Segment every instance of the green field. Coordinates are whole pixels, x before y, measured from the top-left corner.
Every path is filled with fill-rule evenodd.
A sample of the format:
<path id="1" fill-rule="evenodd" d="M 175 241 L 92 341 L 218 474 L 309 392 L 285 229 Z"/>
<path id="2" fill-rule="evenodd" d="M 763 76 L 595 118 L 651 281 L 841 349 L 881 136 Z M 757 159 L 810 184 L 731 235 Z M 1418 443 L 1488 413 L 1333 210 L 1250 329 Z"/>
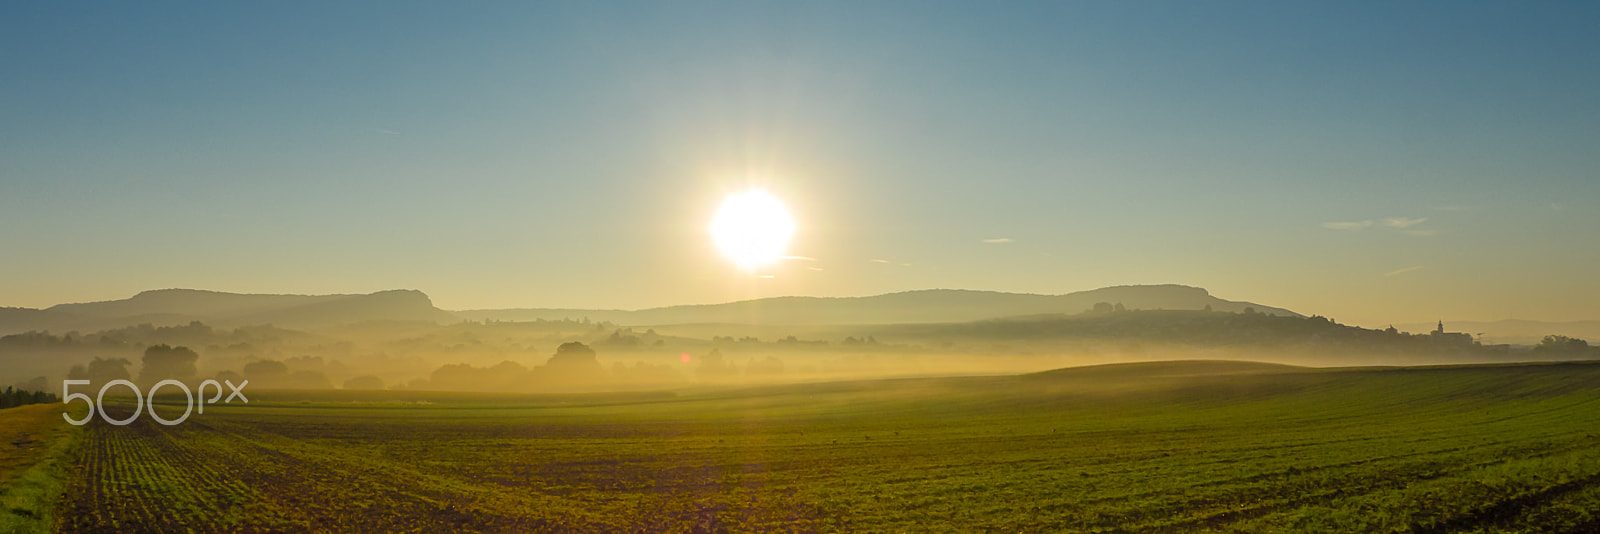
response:
<path id="1" fill-rule="evenodd" d="M 1077 368 L 1023 376 L 882 380 L 646 394 L 554 397 L 332 392 L 253 392 L 251 405 L 216 406 L 176 427 L 156 426 L 147 416 L 124 428 L 96 422 L 84 428 L 70 448 L 65 494 L 57 508 L 58 528 L 67 531 L 590 531 L 594 532 L 841 531 L 1056 532 L 1594 532 L 1600 520 L 1600 364 L 1571 364 L 1324 370 L 1224 362 L 1171 362 Z"/>
<path id="2" fill-rule="evenodd" d="M 54 507 L 62 493 L 67 473 L 64 464 L 75 434 L 73 428 L 64 424 L 61 417 L 62 407 L 58 404 L 34 404 L 0 410 L 0 533 L 47 531 L 55 522 Z M 83 411 L 80 407 L 73 410 L 75 416 L 82 417 Z"/>

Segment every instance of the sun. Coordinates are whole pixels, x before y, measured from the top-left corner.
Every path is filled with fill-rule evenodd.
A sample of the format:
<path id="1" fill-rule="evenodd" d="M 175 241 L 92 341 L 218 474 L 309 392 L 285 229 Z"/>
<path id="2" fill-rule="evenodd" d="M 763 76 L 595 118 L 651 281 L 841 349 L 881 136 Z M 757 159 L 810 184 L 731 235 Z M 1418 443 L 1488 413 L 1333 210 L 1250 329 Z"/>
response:
<path id="1" fill-rule="evenodd" d="M 794 221 L 782 203 L 775 198 L 761 191 L 748 191 L 731 195 L 726 198 L 710 225 L 710 231 L 717 247 L 724 255 L 745 271 L 779 262 L 795 229 Z"/>

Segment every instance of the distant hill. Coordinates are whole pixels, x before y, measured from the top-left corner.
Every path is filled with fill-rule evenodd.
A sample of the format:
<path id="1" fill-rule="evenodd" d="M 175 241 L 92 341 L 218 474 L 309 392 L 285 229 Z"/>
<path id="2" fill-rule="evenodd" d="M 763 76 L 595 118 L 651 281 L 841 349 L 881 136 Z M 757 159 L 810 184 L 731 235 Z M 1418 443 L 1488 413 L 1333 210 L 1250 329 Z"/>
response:
<path id="1" fill-rule="evenodd" d="M 1487 344 L 1505 344 L 1528 345 L 1537 344 L 1545 335 L 1563 335 L 1587 340 L 1593 344 L 1600 343 L 1600 321 L 1582 321 L 1554 322 L 1510 319 L 1495 321 L 1444 321 L 1447 331 L 1475 334 L 1482 334 L 1482 341 Z M 1409 323 L 1394 325 L 1399 329 L 1412 332 L 1423 332 L 1432 331 L 1437 327 L 1437 323 Z"/>
<path id="2" fill-rule="evenodd" d="M 74 317 L 63 313 L 29 308 L 0 308 L 0 335 L 27 331 L 48 329 L 52 326 L 72 321 Z"/>
<path id="3" fill-rule="evenodd" d="M 0 309 L 0 334 L 37 330 L 65 331 L 69 330 L 92 331 L 138 324 L 171 325 L 199 321 L 216 326 L 231 326 L 269 324 L 293 328 L 315 328 L 377 320 L 444 322 L 460 320 L 454 316 L 434 307 L 427 295 L 415 290 L 392 290 L 363 295 L 280 295 L 240 294 L 187 289 L 166 289 L 142 292 L 128 299 L 98 302 L 63 304 L 40 310 L 17 308 Z"/>
<path id="4" fill-rule="evenodd" d="M 709 305 L 686 305 L 632 311 L 615 310 L 549 309 L 476 310 L 451 313 L 434 307 L 428 296 L 416 290 L 392 290 L 363 295 L 309 295 L 241 294 L 188 289 L 147 290 L 127 299 L 56 305 L 46 309 L 0 308 L 0 335 L 36 330 L 89 332 L 146 323 L 158 326 L 186 324 L 194 320 L 217 327 L 270 324 L 288 328 L 311 329 L 371 321 L 455 322 L 462 319 L 518 321 L 586 318 L 632 326 L 691 324 L 822 325 L 859 324 L 915 324 L 963 322 L 1015 316 L 1082 313 L 1098 303 L 1120 304 L 1130 310 L 1199 310 L 1209 306 L 1215 311 L 1239 312 L 1248 307 L 1267 315 L 1299 317 L 1295 312 L 1258 304 L 1220 299 L 1199 288 L 1176 285 L 1114 286 L 1062 295 L 1043 295 L 964 290 L 923 290 L 864 297 L 782 297 Z"/>
<path id="5" fill-rule="evenodd" d="M 1298 317 L 1177 310 L 1144 310 L 1106 313 L 1036 315 L 960 323 L 887 325 L 874 328 L 877 337 L 895 343 L 937 344 L 940 340 L 979 346 L 1006 344 L 1037 347 L 1098 346 L 1144 359 L 1146 347 L 1182 347 L 1180 353 L 1192 357 L 1195 349 L 1214 350 L 1229 359 L 1316 365 L 1400 365 L 1512 361 L 1516 359 L 1571 360 L 1600 358 L 1600 348 L 1585 351 L 1533 353 L 1479 345 L 1467 333 L 1410 334 L 1342 325 L 1323 317 Z"/>
<path id="6" fill-rule="evenodd" d="M 675 306 L 640 310 L 518 309 L 456 311 L 456 316 L 477 320 L 489 319 L 513 321 L 572 319 L 584 318 L 632 326 L 711 323 L 811 325 L 826 324 L 895 324 L 961 322 L 1012 316 L 1084 312 L 1100 302 L 1120 304 L 1129 309 L 1202 310 L 1208 305 L 1215 311 L 1240 312 L 1248 307 L 1267 315 L 1301 317 L 1292 311 L 1253 303 L 1224 300 L 1210 295 L 1205 289 L 1178 285 L 1141 285 L 1112 287 L 1060 295 L 1044 295 L 965 290 L 923 290 L 864 297 L 778 297 L 720 304 Z"/>

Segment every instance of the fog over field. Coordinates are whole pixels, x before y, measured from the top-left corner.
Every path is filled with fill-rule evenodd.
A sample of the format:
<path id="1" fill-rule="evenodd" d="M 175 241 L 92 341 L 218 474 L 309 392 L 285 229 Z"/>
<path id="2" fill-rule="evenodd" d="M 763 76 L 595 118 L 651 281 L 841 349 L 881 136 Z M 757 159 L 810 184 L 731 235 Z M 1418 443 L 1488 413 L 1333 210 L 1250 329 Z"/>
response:
<path id="1" fill-rule="evenodd" d="M 126 300 L 61 305 L 42 310 L 10 310 L 16 317 L 31 314 L 42 328 L 0 337 L 1 382 L 54 391 L 73 370 L 86 377 L 100 361 L 100 382 L 120 371 L 144 381 L 242 377 L 259 389 L 380 389 L 505 392 L 611 391 L 892 377 L 1024 373 L 1065 367 L 1126 362 L 1197 359 L 1257 361 L 1307 366 L 1412 365 L 1587 359 L 1597 355 L 1589 348 L 1487 345 L 1467 333 L 1372 331 L 1257 303 L 1220 300 L 1202 289 L 1180 286 L 1126 286 L 1055 296 L 966 291 L 928 291 L 849 299 L 776 299 L 626 312 L 530 309 L 450 312 L 438 309 L 419 291 L 389 291 L 367 295 L 245 295 L 186 290 L 149 291 Z M 145 373 L 144 366 L 168 356 L 153 347 L 179 347 L 192 357 L 170 376 Z"/>

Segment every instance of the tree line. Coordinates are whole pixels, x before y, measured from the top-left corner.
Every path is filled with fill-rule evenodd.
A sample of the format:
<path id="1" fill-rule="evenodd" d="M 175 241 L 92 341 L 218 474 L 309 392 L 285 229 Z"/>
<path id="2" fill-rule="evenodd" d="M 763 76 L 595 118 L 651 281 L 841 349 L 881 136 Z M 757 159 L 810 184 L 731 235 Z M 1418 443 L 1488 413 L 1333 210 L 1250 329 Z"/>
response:
<path id="1" fill-rule="evenodd" d="M 0 409 L 15 407 L 32 404 L 42 404 L 59 402 L 59 398 L 55 395 L 45 391 L 32 391 L 8 386 L 0 396 Z"/>

